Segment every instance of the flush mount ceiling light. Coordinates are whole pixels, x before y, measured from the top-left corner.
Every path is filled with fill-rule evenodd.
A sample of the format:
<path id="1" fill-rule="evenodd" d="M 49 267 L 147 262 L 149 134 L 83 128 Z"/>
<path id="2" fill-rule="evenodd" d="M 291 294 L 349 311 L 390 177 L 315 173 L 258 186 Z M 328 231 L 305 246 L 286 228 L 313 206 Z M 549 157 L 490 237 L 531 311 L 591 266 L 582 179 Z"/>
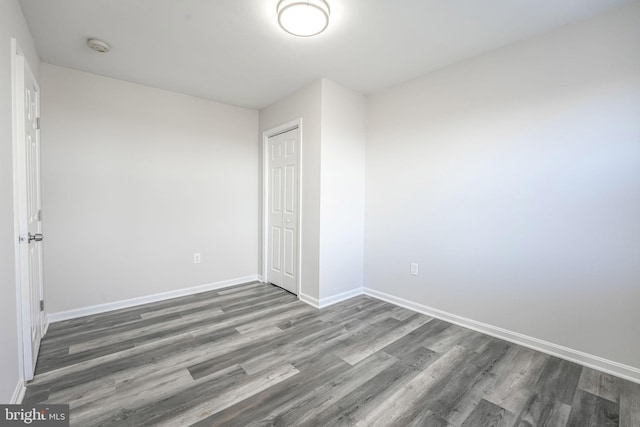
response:
<path id="1" fill-rule="evenodd" d="M 281 27 L 287 32 L 293 35 L 303 37 L 310 37 L 321 33 L 327 28 L 329 21 L 330 9 L 328 3 L 324 0 L 280 0 L 277 6 L 278 21 Z"/>
<path id="2" fill-rule="evenodd" d="M 110 47 L 107 43 L 102 40 L 97 39 L 93 38 L 89 38 L 88 40 L 87 38 L 87 43 L 88 47 L 100 53 L 107 53 L 110 51 Z"/>

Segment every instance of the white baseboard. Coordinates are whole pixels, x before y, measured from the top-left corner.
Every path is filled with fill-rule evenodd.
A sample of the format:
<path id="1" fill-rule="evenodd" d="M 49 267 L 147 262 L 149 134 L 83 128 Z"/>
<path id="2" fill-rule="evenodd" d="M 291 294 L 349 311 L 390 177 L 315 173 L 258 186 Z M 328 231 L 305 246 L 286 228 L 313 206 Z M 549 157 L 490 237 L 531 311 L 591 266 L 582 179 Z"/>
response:
<path id="1" fill-rule="evenodd" d="M 363 288 L 359 287 L 342 293 L 323 298 L 319 300 L 303 293 L 300 293 L 299 298 L 302 301 L 318 309 L 327 307 L 329 306 L 363 294 Z"/>
<path id="2" fill-rule="evenodd" d="M 389 294 L 368 288 L 363 288 L 364 294 L 423 314 L 492 336 L 560 358 L 622 378 L 640 384 L 640 369 L 609 360 L 573 349 L 515 332 L 453 314 Z"/>
<path id="3" fill-rule="evenodd" d="M 539 339 L 498 327 L 473 320 L 369 288 L 364 287 L 355 289 L 328 297 L 318 299 L 302 293 L 298 296 L 300 300 L 318 309 L 326 307 L 362 294 L 366 295 L 436 318 L 492 336 L 601 371 L 623 378 L 636 383 L 640 383 L 640 369 Z M 258 274 L 244 277 L 228 280 L 141 297 L 50 314 L 47 317 L 45 331 L 50 323 L 101 313 L 198 293 L 256 281 L 262 281 Z M 23 381 L 19 382 L 11 402 L 21 402 L 26 390 Z"/>
<path id="4" fill-rule="evenodd" d="M 23 379 L 20 379 L 17 384 L 13 394 L 9 403 L 12 404 L 21 404 L 23 399 L 26 392 L 26 388 Z"/>
<path id="5" fill-rule="evenodd" d="M 299 300 L 319 309 L 320 307 L 319 300 L 315 298 L 301 292 L 298 296 Z"/>
<path id="6" fill-rule="evenodd" d="M 179 297 L 215 290 L 245 283 L 254 282 L 258 280 L 258 275 L 247 276 L 208 284 L 145 296 L 102 304 L 60 312 L 48 314 L 48 322 L 51 323 L 116 310 Z"/>
<path id="7" fill-rule="evenodd" d="M 263 276 L 262 275 L 258 275 L 257 278 L 257 280 L 264 283 L 265 281 Z"/>
<path id="8" fill-rule="evenodd" d="M 320 299 L 319 304 L 319 308 L 324 308 L 329 306 L 363 294 L 363 288 L 359 287 L 345 292 Z"/>
<path id="9" fill-rule="evenodd" d="M 48 315 L 46 315 L 45 320 L 44 328 L 43 329 L 42 336 L 45 336 L 47 332 L 50 325 L 50 320 Z"/>

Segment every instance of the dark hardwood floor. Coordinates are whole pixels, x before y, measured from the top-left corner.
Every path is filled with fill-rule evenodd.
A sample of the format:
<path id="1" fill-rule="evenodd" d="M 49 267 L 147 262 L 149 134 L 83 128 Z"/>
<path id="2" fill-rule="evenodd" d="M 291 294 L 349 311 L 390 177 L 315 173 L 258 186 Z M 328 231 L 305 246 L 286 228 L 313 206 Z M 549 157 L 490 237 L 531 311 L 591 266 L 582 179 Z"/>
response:
<path id="1" fill-rule="evenodd" d="M 262 425 L 285 426 L 513 426 L 640 427 L 640 385 L 407 310 L 369 297 L 360 296 L 319 311 L 299 301 L 296 297 L 274 286 L 255 283 L 52 324 L 42 343 L 35 379 L 28 385 L 24 403 L 70 403 L 72 426 L 134 426 L 155 425 L 178 426 L 245 426 Z"/>

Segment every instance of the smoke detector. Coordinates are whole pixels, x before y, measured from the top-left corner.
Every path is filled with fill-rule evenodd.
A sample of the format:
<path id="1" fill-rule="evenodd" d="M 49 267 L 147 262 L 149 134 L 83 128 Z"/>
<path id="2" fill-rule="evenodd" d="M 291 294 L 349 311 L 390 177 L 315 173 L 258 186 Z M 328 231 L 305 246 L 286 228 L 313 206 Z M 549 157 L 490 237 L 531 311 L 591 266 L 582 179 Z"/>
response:
<path id="1" fill-rule="evenodd" d="M 105 41 L 98 39 L 93 38 L 89 38 L 88 40 L 87 38 L 87 43 L 88 47 L 100 53 L 107 53 L 110 51 L 110 47 Z"/>

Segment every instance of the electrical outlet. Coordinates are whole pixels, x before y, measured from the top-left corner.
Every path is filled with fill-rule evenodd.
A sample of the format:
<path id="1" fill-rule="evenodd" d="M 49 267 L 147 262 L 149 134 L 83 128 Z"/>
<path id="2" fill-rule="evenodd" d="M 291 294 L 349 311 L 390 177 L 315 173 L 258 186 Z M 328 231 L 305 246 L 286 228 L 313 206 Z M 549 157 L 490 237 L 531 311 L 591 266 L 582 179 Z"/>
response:
<path id="1" fill-rule="evenodd" d="M 197 264 L 201 263 L 201 254 L 199 253 L 194 253 L 193 256 L 193 261 L 196 265 Z"/>
<path id="2" fill-rule="evenodd" d="M 416 276 L 418 276 L 418 264 L 416 263 L 410 263 L 410 274 Z"/>

